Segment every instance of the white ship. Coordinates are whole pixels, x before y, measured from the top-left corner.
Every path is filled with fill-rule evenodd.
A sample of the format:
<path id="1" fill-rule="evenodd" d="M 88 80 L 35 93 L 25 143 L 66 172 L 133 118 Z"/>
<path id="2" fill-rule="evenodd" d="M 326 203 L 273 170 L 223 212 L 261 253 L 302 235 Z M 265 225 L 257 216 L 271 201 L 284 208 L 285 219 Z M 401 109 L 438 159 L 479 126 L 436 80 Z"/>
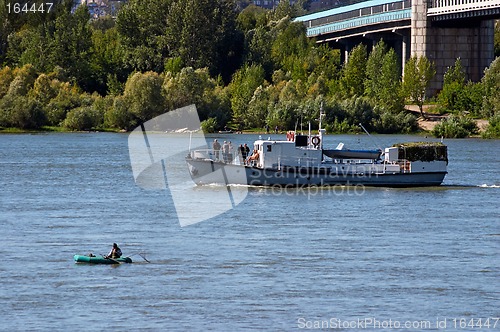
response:
<path id="1" fill-rule="evenodd" d="M 324 149 L 323 144 L 324 129 L 320 129 L 318 135 L 297 135 L 293 132 L 288 132 L 285 140 L 260 139 L 254 142 L 254 153 L 244 161 L 241 155 L 223 155 L 221 151 L 203 149 L 191 151 L 186 158 L 193 181 L 198 185 L 220 184 L 225 185 L 279 186 L 292 187 L 346 185 L 356 185 L 398 187 L 436 186 L 441 184 L 447 172 L 447 147 L 441 143 L 414 143 L 402 144 L 378 150 L 349 150 L 341 143 L 334 149 Z"/>

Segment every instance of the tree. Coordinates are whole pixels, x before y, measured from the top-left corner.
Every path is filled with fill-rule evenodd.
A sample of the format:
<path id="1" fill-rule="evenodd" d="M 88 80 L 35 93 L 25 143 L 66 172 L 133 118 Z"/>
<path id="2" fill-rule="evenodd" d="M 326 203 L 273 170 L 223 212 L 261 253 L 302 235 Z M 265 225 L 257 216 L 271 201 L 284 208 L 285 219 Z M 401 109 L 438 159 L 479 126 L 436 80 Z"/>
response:
<path id="1" fill-rule="evenodd" d="M 410 100 L 410 102 L 417 104 L 419 108 L 421 115 L 425 118 L 423 111 L 423 106 L 426 96 L 426 92 L 431 80 L 436 75 L 436 71 L 433 63 L 428 60 L 425 56 L 418 57 L 416 56 L 412 56 L 405 65 L 403 87 L 404 96 Z"/>
<path id="2" fill-rule="evenodd" d="M 266 26 L 268 20 L 267 17 L 267 10 L 259 6 L 251 4 L 240 12 L 237 17 L 236 22 L 237 20 L 237 27 L 245 34 L 254 29 L 258 27 Z"/>
<path id="3" fill-rule="evenodd" d="M 500 114 L 500 93 L 499 95 L 500 87 L 500 57 L 497 57 L 486 70 L 481 83 L 483 87 L 484 95 L 483 103 L 481 112 L 484 117 L 491 117 Z"/>
<path id="4" fill-rule="evenodd" d="M 144 71 L 155 71 L 159 73 L 163 71 L 164 59 L 169 55 L 169 51 L 165 33 L 167 29 L 167 23 L 170 10 L 173 0 L 130 0 L 118 13 L 116 21 L 116 26 L 120 39 L 125 51 L 123 55 L 125 63 L 133 70 Z"/>
<path id="5" fill-rule="evenodd" d="M 242 37 L 236 28 L 236 15 L 233 2 L 228 0 L 187 0 L 185 1 L 177 1 L 172 4 L 168 16 L 168 23 L 165 35 L 166 40 L 171 56 L 180 57 L 185 67 L 202 68 L 207 67 L 212 76 L 222 75 L 227 81 L 239 62 L 238 54 L 242 45 Z"/>
<path id="6" fill-rule="evenodd" d="M 345 97 L 362 96 L 364 93 L 364 83 L 366 76 L 367 51 L 365 45 L 361 44 L 355 46 L 349 54 L 348 61 L 344 66 L 342 70 L 342 75 L 340 83 L 343 94 Z"/>
<path id="7" fill-rule="evenodd" d="M 466 108 L 471 106 L 468 100 L 468 93 L 470 89 L 466 88 L 465 79 L 466 75 L 461 62 L 460 58 L 457 58 L 454 65 L 448 68 L 448 69 L 444 75 L 444 80 L 443 87 L 438 96 L 438 104 L 447 111 L 472 111 Z"/>
<path id="8" fill-rule="evenodd" d="M 194 70 L 192 67 L 185 67 L 178 73 L 167 73 L 163 85 L 168 110 L 174 109 L 191 104 L 196 104 L 200 119 L 203 120 L 213 117 L 220 123 L 228 121 L 229 103 L 226 97 L 226 93 L 222 89 L 222 83 L 210 77 L 209 73 L 207 68 L 199 69 Z"/>
<path id="9" fill-rule="evenodd" d="M 387 111 L 396 113 L 402 111 L 404 108 L 404 98 L 402 94 L 401 71 L 398 62 L 398 58 L 394 50 L 395 49 L 390 49 L 383 57 L 380 80 L 380 89 L 378 93 L 377 104 L 381 106 Z"/>
<path id="10" fill-rule="evenodd" d="M 380 40 L 375 46 L 371 52 L 367 60 L 366 67 L 365 93 L 369 98 L 374 99 L 379 98 L 382 87 L 380 79 L 382 75 L 382 68 L 385 54 L 387 53 L 387 48 L 383 40 Z"/>
<path id="11" fill-rule="evenodd" d="M 260 86 L 264 84 L 264 71 L 262 67 L 258 65 L 253 65 L 249 66 L 244 66 L 243 68 L 236 72 L 229 87 L 231 98 L 231 107 L 233 111 L 233 121 L 237 127 L 236 129 L 241 129 L 249 126 L 249 121 L 247 117 L 247 109 L 256 89 Z"/>
<path id="12" fill-rule="evenodd" d="M 126 84 L 124 94 L 123 96 L 129 112 L 136 118 L 139 124 L 147 121 L 158 115 L 164 113 L 166 109 L 165 99 L 162 88 L 163 81 L 163 77 L 154 72 L 148 72 L 144 73 L 136 73 L 130 76 Z"/>
<path id="13" fill-rule="evenodd" d="M 93 50 L 91 63 L 96 83 L 96 90 L 102 95 L 115 92 L 115 84 L 119 82 L 125 82 L 129 73 L 125 66 L 125 51 L 121 43 L 118 31 L 115 27 L 106 30 L 94 29 L 92 31 L 92 44 Z"/>
<path id="14" fill-rule="evenodd" d="M 276 38 L 273 42 L 272 47 L 272 58 L 275 64 L 283 68 L 284 72 L 289 72 L 294 79 L 305 79 L 309 76 L 308 68 L 307 57 L 312 47 L 311 41 L 307 38 L 305 26 L 299 22 L 292 22 L 287 18 L 281 21 L 276 28 Z"/>
<path id="15" fill-rule="evenodd" d="M 4 97 L 7 93 L 9 89 L 10 85 L 14 78 L 14 72 L 10 67 L 6 66 L 4 68 L 0 70 L 0 99 Z"/>

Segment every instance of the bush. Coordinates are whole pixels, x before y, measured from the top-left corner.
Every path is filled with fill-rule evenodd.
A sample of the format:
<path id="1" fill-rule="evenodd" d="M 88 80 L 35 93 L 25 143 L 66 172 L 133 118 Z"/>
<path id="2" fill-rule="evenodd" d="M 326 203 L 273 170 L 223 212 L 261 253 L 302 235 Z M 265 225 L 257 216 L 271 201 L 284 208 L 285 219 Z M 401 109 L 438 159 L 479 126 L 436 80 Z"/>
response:
<path id="1" fill-rule="evenodd" d="M 216 131 L 217 125 L 217 119 L 215 118 L 210 118 L 201 122 L 201 127 L 204 133 L 213 133 Z"/>
<path id="2" fill-rule="evenodd" d="M 462 117 L 453 115 L 448 118 L 434 127 L 432 133 L 435 137 L 456 138 L 463 138 L 478 133 L 478 128 L 474 120 L 467 117 Z"/>
<path id="3" fill-rule="evenodd" d="M 103 114 L 99 111 L 89 106 L 85 106 L 74 109 L 68 112 L 67 116 L 63 123 L 63 126 L 69 129 L 73 130 L 86 131 L 94 129 L 97 127 L 102 126 L 103 122 Z"/>
<path id="4" fill-rule="evenodd" d="M 403 133 L 409 133 L 417 131 L 418 127 L 417 118 L 413 114 L 405 112 L 398 112 L 396 113 L 388 111 L 383 111 L 380 113 L 378 113 L 376 117 L 372 120 L 372 127 L 375 132 L 384 134 Z"/>
<path id="5" fill-rule="evenodd" d="M 105 122 L 107 126 L 124 130 L 129 131 L 135 128 L 139 123 L 138 118 L 128 110 L 128 106 L 123 96 L 119 96 L 114 99 L 113 105 L 105 114 Z"/>
<path id="6" fill-rule="evenodd" d="M 0 107 L 0 126 L 5 127 L 14 127 L 22 129 L 40 129 L 46 122 L 46 118 L 40 103 L 25 96 L 6 96 L 1 100 Z"/>
<path id="7" fill-rule="evenodd" d="M 500 138 L 500 113 L 489 118 L 489 122 L 488 126 L 484 132 L 482 133 L 482 137 L 485 138 L 491 139 L 492 138 Z"/>
<path id="8" fill-rule="evenodd" d="M 327 124 L 325 128 L 328 134 L 329 133 L 359 133 L 362 129 L 358 126 L 349 124 L 347 120 L 346 119 L 342 120 L 335 118 L 334 122 L 330 124 Z"/>

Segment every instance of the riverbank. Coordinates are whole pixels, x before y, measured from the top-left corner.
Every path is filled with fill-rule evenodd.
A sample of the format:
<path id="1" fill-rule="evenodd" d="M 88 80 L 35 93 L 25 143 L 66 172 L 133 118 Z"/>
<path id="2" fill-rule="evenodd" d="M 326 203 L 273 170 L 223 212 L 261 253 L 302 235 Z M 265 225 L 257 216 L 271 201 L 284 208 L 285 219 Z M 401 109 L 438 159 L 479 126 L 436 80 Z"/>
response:
<path id="1" fill-rule="evenodd" d="M 56 132 L 65 133 L 89 132 L 105 132 L 118 133 L 122 133 L 125 131 L 109 128 L 101 129 L 97 130 L 85 131 L 76 131 L 68 129 L 64 127 L 52 126 L 43 126 L 42 128 L 36 129 L 23 129 L 11 127 L 9 128 L 4 128 L 0 127 L 0 134 L 27 134 L 50 133 L 58 133 Z"/>
<path id="2" fill-rule="evenodd" d="M 418 125 L 420 129 L 426 132 L 431 132 L 435 126 L 450 116 L 450 114 L 442 114 L 442 115 L 431 112 L 437 106 L 433 105 L 424 105 L 423 108 L 425 118 L 421 116 L 420 110 L 417 105 L 406 105 L 405 109 L 418 117 Z M 484 132 L 488 126 L 489 123 L 488 120 L 482 119 L 475 119 L 475 121 L 480 133 Z"/>
<path id="3" fill-rule="evenodd" d="M 418 123 L 419 129 L 425 133 L 430 133 L 434 128 L 438 124 L 449 117 L 449 114 L 440 115 L 432 112 L 433 105 L 424 105 L 424 111 L 425 119 L 421 115 L 417 105 L 407 105 L 405 109 L 418 117 Z M 50 133 L 57 132 L 64 133 L 87 132 L 102 132 L 123 133 L 126 131 L 110 128 L 88 131 L 76 131 L 68 129 L 64 127 L 52 126 L 45 126 L 39 129 L 2 128 L 0 126 L 0 134 L 25 134 Z M 237 133 L 248 134 L 274 134 L 274 131 L 266 132 L 266 130 L 262 128 L 253 128 Z M 476 119 L 475 121 L 479 129 L 479 133 L 484 132 L 489 124 L 488 120 L 482 119 Z M 280 134 L 286 133 L 284 131 L 277 132 Z"/>

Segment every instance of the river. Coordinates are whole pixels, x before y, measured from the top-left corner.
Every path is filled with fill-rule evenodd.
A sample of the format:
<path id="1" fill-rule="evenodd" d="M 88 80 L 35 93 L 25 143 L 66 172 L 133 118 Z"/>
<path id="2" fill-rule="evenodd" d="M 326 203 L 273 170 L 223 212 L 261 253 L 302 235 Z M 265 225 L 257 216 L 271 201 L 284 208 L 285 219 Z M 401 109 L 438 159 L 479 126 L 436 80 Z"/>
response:
<path id="1" fill-rule="evenodd" d="M 168 190 L 145 190 L 135 184 L 129 160 L 126 134 L 96 133 L 52 133 L 29 135 L 0 135 L 0 252 L 2 259 L 0 265 L 0 331 L 57 330 L 91 331 L 102 330 L 180 331 L 197 330 L 231 331 L 248 330 L 286 331 L 316 327 L 349 330 L 369 328 L 392 330 L 500 330 L 500 285 L 500 141 L 475 139 L 445 140 L 449 148 L 449 173 L 441 187 L 401 189 L 366 188 L 361 192 L 300 190 L 279 194 L 270 189 L 250 188 L 244 200 L 234 208 L 214 218 L 186 227 L 179 226 L 172 198 Z M 418 136 L 376 135 L 372 139 L 359 135 L 326 136 L 325 144 L 335 146 L 340 140 L 349 148 L 363 148 L 426 139 Z M 134 263 L 115 266 L 74 264 L 73 254 L 107 253 L 113 242 L 117 242 L 125 255 L 132 255 Z M 219 135 L 219 140 L 232 140 L 233 145 L 253 142 L 258 135 Z M 201 190 L 209 197 L 221 188 L 192 188 L 193 192 Z M 473 326 L 489 318 L 490 328 Z M 146 262 L 138 253 L 144 254 L 151 263 Z"/>

